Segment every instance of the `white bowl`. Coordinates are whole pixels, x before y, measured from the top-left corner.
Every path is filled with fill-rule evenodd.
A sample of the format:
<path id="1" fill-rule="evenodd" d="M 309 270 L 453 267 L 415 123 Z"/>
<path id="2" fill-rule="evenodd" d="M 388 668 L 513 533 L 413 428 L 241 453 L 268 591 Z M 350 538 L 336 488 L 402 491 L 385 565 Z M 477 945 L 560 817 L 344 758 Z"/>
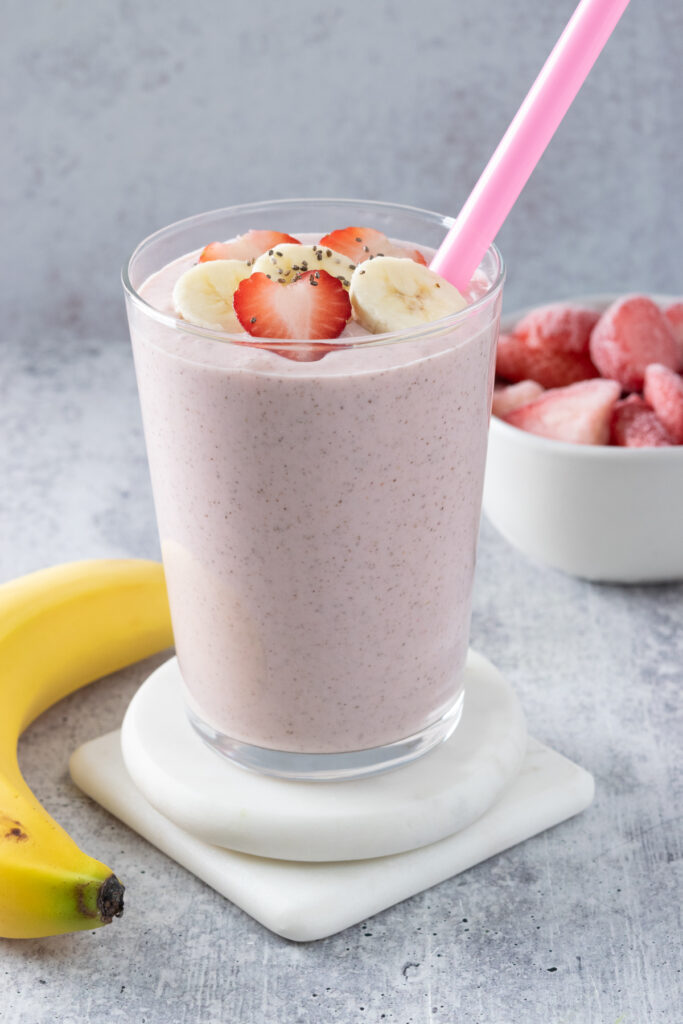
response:
<path id="1" fill-rule="evenodd" d="M 593 581 L 628 583 L 669 581 L 683 578 L 683 447 L 636 449 L 571 444 L 538 437 L 492 417 L 489 438 L 483 505 L 486 516 L 509 542 L 532 558 L 573 575 Z M 569 300 L 588 308 L 604 310 L 618 295 L 599 295 Z M 501 329 L 509 332 L 528 309 L 503 317 Z M 675 301 L 665 296 L 655 296 L 657 302 Z"/>

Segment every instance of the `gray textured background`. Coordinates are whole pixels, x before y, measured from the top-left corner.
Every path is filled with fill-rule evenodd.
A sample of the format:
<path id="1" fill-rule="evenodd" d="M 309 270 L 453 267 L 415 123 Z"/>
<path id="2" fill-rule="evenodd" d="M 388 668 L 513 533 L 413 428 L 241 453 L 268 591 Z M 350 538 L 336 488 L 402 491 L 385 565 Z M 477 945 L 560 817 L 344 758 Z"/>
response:
<path id="1" fill-rule="evenodd" d="M 58 561 L 94 556 L 159 554 L 118 277 L 123 257 L 144 234 L 178 217 L 232 202 L 310 193 L 383 198 L 456 212 L 571 10 L 572 0 L 461 2 L 193 3 L 3 0 L 0 12 L 3 137 L 0 191 L 4 227 L 0 380 L 0 580 Z M 130 894 L 124 919 L 97 933 L 19 943 L 0 940 L 0 1021 L 4 1024 L 225 1024 L 384 1024 L 679 1024 L 681 841 L 680 707 L 683 587 L 622 588 L 587 585 L 526 561 L 484 523 L 475 593 L 472 641 L 501 667 L 520 693 L 532 733 L 595 772 L 597 801 L 585 814 L 322 944 L 296 946 L 274 937 L 78 794 L 66 776 L 67 755 L 79 743 L 117 725 L 145 666 L 101 682 L 52 709 L 29 730 L 21 746 L 22 763 L 39 796 L 79 841 L 121 873 Z M 683 10 L 678 0 L 634 1 L 499 238 L 509 264 L 507 307 L 578 292 L 637 288 L 681 292 L 681 179 Z"/>
<path id="2" fill-rule="evenodd" d="M 36 332 L 59 329 L 68 345 L 93 334 L 125 340 L 118 268 L 134 245 L 150 231 L 191 213 L 244 201 L 312 194 L 387 199 L 456 214 L 574 6 L 573 0 L 490 0 L 485 4 L 457 0 L 254 3 L 231 0 L 144 0 L 3 0 L 1 17 L 3 146 L 0 180 L 5 230 L 2 306 L 11 333 L 35 343 Z M 679 0 L 633 0 L 499 238 L 509 265 L 508 308 L 579 292 L 642 289 L 675 293 L 683 288 L 680 256 L 683 234 L 680 197 L 683 78 L 680 71 L 683 10 Z"/>

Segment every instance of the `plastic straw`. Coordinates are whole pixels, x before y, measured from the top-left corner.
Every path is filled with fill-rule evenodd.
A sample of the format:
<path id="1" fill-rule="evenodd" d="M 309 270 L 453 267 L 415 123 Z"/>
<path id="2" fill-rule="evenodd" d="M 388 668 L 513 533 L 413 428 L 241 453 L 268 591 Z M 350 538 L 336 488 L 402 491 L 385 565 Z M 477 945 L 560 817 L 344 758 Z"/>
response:
<path id="1" fill-rule="evenodd" d="M 581 0 L 562 34 L 433 260 L 430 267 L 462 290 L 466 289 L 476 268 L 496 235 L 628 4 L 630 0 Z"/>

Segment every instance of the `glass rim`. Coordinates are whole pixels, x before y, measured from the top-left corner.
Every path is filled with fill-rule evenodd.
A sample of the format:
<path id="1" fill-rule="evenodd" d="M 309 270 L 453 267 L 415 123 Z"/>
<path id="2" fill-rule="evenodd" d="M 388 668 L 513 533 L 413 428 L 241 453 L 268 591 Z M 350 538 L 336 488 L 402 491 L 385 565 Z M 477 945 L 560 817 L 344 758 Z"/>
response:
<path id="1" fill-rule="evenodd" d="M 418 215 L 447 230 L 454 224 L 455 218 L 422 208 L 408 205 L 364 199 L 312 197 L 260 201 L 217 208 L 177 220 L 155 231 L 141 240 L 123 265 L 121 279 L 125 294 L 146 316 L 171 329 L 209 341 L 245 346 L 244 334 L 205 328 L 159 310 L 144 299 L 133 285 L 130 278 L 130 269 L 137 256 L 147 247 L 168 233 L 192 222 L 232 214 L 244 214 L 276 208 L 333 204 L 350 207 L 363 205 L 389 211 Z M 495 279 L 485 293 L 461 310 L 432 322 L 381 334 L 371 334 L 340 339 L 254 339 L 253 345 L 262 348 L 269 348 L 271 344 L 295 347 L 323 343 L 333 349 L 345 349 L 394 343 L 430 337 L 449 331 L 465 322 L 496 298 L 505 280 L 506 268 L 500 249 L 492 242 L 482 259 L 491 254 L 495 260 L 496 272 Z"/>

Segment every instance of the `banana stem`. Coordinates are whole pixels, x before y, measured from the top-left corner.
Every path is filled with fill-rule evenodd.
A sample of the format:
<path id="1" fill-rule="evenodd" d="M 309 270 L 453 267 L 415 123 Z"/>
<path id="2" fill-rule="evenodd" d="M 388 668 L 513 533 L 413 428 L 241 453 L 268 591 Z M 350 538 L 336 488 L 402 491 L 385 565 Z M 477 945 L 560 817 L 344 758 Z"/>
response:
<path id="1" fill-rule="evenodd" d="M 125 887 L 113 873 L 100 886 L 97 897 L 97 909 L 102 922 L 106 924 L 111 923 L 114 917 L 121 917 L 124 910 L 124 898 Z"/>

